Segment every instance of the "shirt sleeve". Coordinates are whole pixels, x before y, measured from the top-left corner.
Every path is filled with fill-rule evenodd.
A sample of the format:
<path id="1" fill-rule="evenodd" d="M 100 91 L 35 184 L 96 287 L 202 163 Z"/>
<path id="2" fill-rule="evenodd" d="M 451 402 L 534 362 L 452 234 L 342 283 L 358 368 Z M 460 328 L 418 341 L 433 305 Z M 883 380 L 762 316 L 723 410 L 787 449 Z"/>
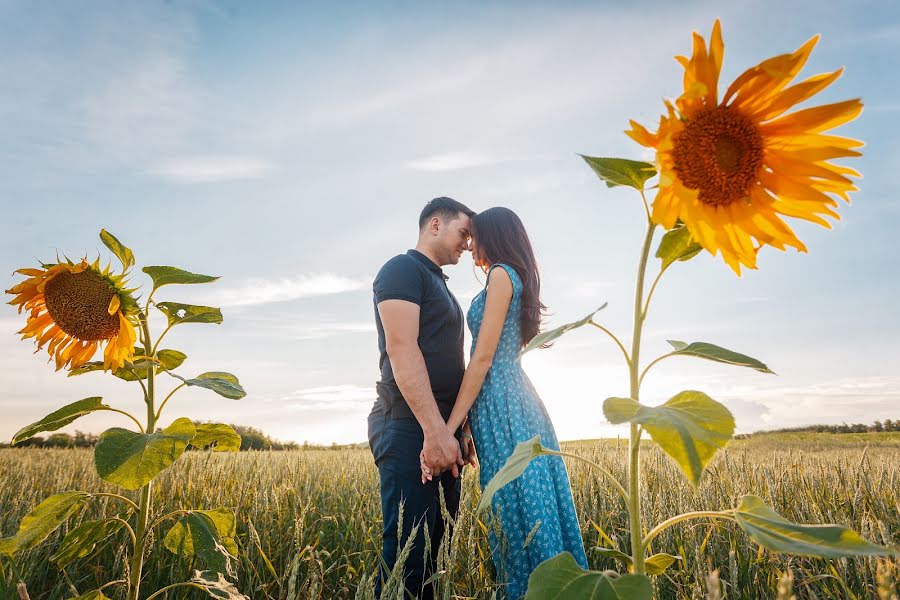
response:
<path id="1" fill-rule="evenodd" d="M 373 284 L 373 290 L 376 305 L 385 300 L 396 299 L 408 301 L 421 306 L 424 298 L 425 289 L 421 268 L 415 263 L 415 259 L 405 255 L 399 255 L 388 261 L 381 269 L 377 275 Z"/>

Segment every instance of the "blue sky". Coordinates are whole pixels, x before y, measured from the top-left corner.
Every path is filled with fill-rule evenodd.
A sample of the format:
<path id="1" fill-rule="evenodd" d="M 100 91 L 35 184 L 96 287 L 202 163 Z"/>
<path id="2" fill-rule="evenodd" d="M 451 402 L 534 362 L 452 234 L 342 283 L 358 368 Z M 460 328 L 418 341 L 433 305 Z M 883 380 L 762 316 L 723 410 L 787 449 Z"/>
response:
<path id="1" fill-rule="evenodd" d="M 222 306 L 226 320 L 222 326 L 182 326 L 166 343 L 189 354 L 185 375 L 221 369 L 237 374 L 250 394 L 238 403 L 192 389 L 174 399 L 166 414 L 255 425 L 283 440 L 361 442 L 378 372 L 370 281 L 385 260 L 415 244 L 418 211 L 429 198 L 447 194 L 479 210 L 501 204 L 519 212 L 532 238 L 544 275 L 544 301 L 552 310 L 551 327 L 569 321 L 608 301 L 600 320 L 627 339 L 642 213 L 635 194 L 605 188 L 576 154 L 651 158 L 622 133 L 630 117 L 651 125 L 658 117 L 664 97 L 678 95 L 682 72 L 671 56 L 689 52 L 691 30 L 708 35 L 716 16 L 722 19 L 726 47 L 723 83 L 767 56 L 793 50 L 814 33 L 823 35 L 803 74 L 846 68 L 845 75 L 815 102 L 863 97 L 866 112 L 839 132 L 866 141 L 865 157 L 845 162 L 865 174 L 857 193 L 832 231 L 796 222 L 809 254 L 764 250 L 759 269 L 738 279 L 719 261 L 704 255 L 670 272 L 657 291 L 646 332 L 645 357 L 666 351 L 665 339 L 714 342 L 764 360 L 778 377 L 683 359 L 666 361 L 645 380 L 644 402 L 658 404 L 682 389 L 701 389 L 730 406 L 742 431 L 821 422 L 840 423 L 900 417 L 900 320 L 897 316 L 900 134 L 896 57 L 900 55 L 900 6 L 892 2 L 745 2 L 662 3 L 473 2 L 423 6 L 419 3 L 53 3 L 0 2 L 0 128 L 5 142 L 0 150 L 0 271 L 4 290 L 16 282 L 12 271 L 63 252 L 73 257 L 106 253 L 96 235 L 104 226 L 133 248 L 139 265 L 166 264 L 223 277 L 214 285 L 161 289 L 160 298 Z M 525 367 L 545 401 L 562 440 L 615 435 L 624 431 L 606 424 L 600 409 L 604 397 L 625 394 L 628 381 L 618 353 L 597 331 L 577 331 L 550 349 L 526 356 Z M 24 320 L 6 305 L 0 312 L 0 379 L 4 392 L 1 438 L 64 404 L 93 394 L 140 412 L 136 389 L 96 374 L 67 380 L 14 335 Z M 468 257 L 445 272 L 464 308 L 481 286 Z M 121 424 L 116 415 L 92 415 L 76 425 L 90 432 Z"/>

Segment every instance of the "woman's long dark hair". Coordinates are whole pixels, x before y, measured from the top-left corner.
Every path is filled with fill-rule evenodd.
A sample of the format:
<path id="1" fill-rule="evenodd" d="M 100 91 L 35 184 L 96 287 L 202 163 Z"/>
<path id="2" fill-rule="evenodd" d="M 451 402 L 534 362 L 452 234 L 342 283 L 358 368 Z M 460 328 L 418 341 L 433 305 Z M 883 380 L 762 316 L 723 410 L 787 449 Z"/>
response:
<path id="1" fill-rule="evenodd" d="M 541 319 L 546 310 L 540 299 L 540 278 L 532 247 L 526 231 L 519 217 L 510 209 L 503 207 L 495 207 L 476 214 L 472 219 L 472 235 L 476 242 L 480 257 L 490 264 L 503 263 L 512 267 L 519 276 L 523 284 L 522 299 L 522 310 L 520 326 L 524 345 L 532 340 L 540 331 Z"/>

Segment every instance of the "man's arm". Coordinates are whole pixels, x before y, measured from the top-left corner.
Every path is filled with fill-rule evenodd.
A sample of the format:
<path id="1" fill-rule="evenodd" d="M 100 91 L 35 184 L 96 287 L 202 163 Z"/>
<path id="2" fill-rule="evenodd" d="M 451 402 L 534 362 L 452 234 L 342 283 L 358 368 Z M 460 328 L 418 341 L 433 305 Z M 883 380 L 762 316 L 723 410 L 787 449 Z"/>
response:
<path id="1" fill-rule="evenodd" d="M 460 448 L 454 436 L 448 431 L 433 394 L 424 359 L 418 344 L 420 307 L 413 302 L 391 299 L 378 303 L 377 307 L 385 334 L 386 348 L 395 380 L 403 396 L 423 430 L 424 436 L 423 452 L 426 464 L 434 470 L 445 470 L 452 467 L 454 476 L 458 477 L 458 465 L 462 464 Z"/>

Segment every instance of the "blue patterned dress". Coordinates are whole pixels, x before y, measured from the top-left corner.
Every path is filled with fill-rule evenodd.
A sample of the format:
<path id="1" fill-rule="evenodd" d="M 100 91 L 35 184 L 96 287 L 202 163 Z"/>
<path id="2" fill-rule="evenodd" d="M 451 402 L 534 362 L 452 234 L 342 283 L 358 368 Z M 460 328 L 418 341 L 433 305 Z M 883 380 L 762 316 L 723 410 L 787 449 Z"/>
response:
<path id="1" fill-rule="evenodd" d="M 499 513 L 504 540 L 499 540 L 490 532 L 491 547 L 500 582 L 505 584 L 508 597 L 516 600 L 526 592 L 528 577 L 540 563 L 564 551 L 570 552 L 581 567 L 587 569 L 587 562 L 567 472 L 561 456 L 541 456 L 531 462 L 522 476 L 500 489 L 492 501 L 493 510 Z M 480 484 L 482 490 L 505 463 L 517 444 L 539 434 L 544 446 L 558 451 L 559 446 L 552 423 L 543 404 L 521 366 L 518 353 L 522 347 L 520 324 L 522 301 L 522 282 L 514 269 L 504 264 L 495 264 L 490 268 L 503 267 L 512 279 L 513 294 L 496 352 L 479 394 L 468 414 L 480 464 Z M 474 298 L 467 314 L 468 325 L 473 336 L 472 347 L 474 351 L 485 308 L 486 288 Z"/>

